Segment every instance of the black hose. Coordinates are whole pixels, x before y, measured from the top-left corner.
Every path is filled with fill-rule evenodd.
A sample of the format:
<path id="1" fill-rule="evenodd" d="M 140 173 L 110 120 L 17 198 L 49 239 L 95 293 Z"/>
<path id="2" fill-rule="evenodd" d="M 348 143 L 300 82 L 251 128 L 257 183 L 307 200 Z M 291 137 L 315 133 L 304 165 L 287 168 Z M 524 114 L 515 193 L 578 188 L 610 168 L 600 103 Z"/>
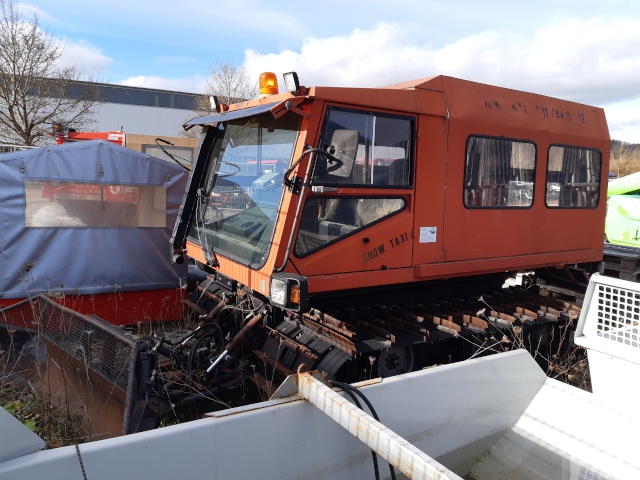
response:
<path id="1" fill-rule="evenodd" d="M 219 385 L 215 385 L 207 390 L 185 397 L 180 400 L 176 402 L 176 407 L 185 407 L 191 404 L 197 403 L 201 401 L 210 400 L 209 396 L 213 396 L 218 394 L 222 391 Z"/>
<path id="2" fill-rule="evenodd" d="M 196 332 L 196 330 L 193 331 L 186 336 L 175 342 L 172 342 L 167 340 L 163 338 L 162 343 L 164 343 L 170 346 L 178 346 L 182 344 L 182 342 L 188 339 L 193 336 Z M 202 326 L 201 329 L 202 331 Z"/>
<path id="3" fill-rule="evenodd" d="M 224 334 L 222 329 L 218 323 L 210 323 L 211 327 L 201 336 L 197 338 L 195 343 L 189 352 L 187 363 L 187 378 L 190 383 L 191 379 L 192 366 L 193 360 L 196 349 L 202 339 L 208 336 L 211 336 L 215 338 L 213 330 L 216 329 L 218 330 L 220 336 L 220 340 L 221 346 L 224 341 Z"/>
<path id="4" fill-rule="evenodd" d="M 161 342 L 171 346 L 177 346 L 181 345 L 184 341 L 194 336 L 197 332 L 201 332 L 201 334 L 204 334 L 204 331 L 215 327 L 220 328 L 215 322 L 210 322 L 202 325 L 184 337 L 175 342 L 171 342 L 163 338 Z M 231 305 L 225 305 L 218 313 L 218 317 L 223 310 L 232 310 L 245 311 L 244 309 Z M 262 304 L 257 308 L 251 311 L 254 312 L 262 308 L 263 304 Z"/>
<path id="5" fill-rule="evenodd" d="M 331 385 L 335 387 L 340 388 L 346 393 L 350 396 L 354 403 L 359 409 L 364 411 L 361 405 L 353 391 L 346 386 L 348 385 L 341 382 L 331 381 Z M 373 449 L 371 450 L 372 456 L 375 476 L 376 480 L 380 480 L 379 474 L 379 470 L 376 452 Z"/>
<path id="6" fill-rule="evenodd" d="M 362 399 L 368 407 L 376 421 L 381 422 L 374 408 L 370 402 L 364 394 L 359 390 L 349 384 L 343 384 L 347 390 L 350 390 L 362 398 Z M 393 466 L 389 463 L 390 472 L 392 480 L 396 480 L 395 470 Z"/>
<path id="7" fill-rule="evenodd" d="M 174 351 L 160 345 L 156 349 L 157 353 L 161 355 L 179 363 L 184 363 L 186 356 Z"/>

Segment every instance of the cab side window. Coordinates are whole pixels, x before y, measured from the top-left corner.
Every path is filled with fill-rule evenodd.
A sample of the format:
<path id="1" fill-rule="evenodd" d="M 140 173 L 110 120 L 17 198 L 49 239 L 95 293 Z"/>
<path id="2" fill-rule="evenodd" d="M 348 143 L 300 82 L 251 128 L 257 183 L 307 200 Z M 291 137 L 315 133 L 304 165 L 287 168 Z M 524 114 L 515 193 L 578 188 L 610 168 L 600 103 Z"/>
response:
<path id="1" fill-rule="evenodd" d="M 319 147 L 333 156 L 317 154 L 312 184 L 317 185 L 328 185 L 380 187 L 411 187 L 411 181 L 414 120 L 410 118 L 384 115 L 372 112 L 360 112 L 329 107 L 327 114 Z M 342 145 L 339 138 L 351 137 L 352 142 L 347 141 L 348 148 L 338 148 Z M 346 154 L 347 150 L 352 150 L 352 155 Z"/>
<path id="2" fill-rule="evenodd" d="M 294 252 L 297 257 L 303 257 L 367 227 L 404 210 L 406 203 L 405 198 L 373 198 L 344 196 L 340 197 L 323 196 L 311 196 L 306 202 L 304 208 Z"/>

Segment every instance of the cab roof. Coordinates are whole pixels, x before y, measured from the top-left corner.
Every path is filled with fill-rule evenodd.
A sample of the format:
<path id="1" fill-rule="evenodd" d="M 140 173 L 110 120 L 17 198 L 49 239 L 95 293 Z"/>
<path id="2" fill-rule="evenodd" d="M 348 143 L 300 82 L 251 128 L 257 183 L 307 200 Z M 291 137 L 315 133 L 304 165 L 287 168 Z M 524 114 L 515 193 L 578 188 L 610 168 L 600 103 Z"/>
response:
<path id="1" fill-rule="evenodd" d="M 543 130 L 560 134 L 566 133 L 569 138 L 588 138 L 605 142 L 610 140 L 605 114 L 602 108 L 577 103 L 537 94 L 465 80 L 443 75 L 437 75 L 374 88 L 317 86 L 309 88 L 304 96 L 295 96 L 287 92 L 230 105 L 228 111 L 194 119 L 185 124 L 185 129 L 191 126 L 223 121 L 269 111 L 273 112 L 284 109 L 285 102 L 292 101 L 298 106 L 312 101 L 321 100 L 331 104 L 387 110 L 391 112 L 436 115 L 453 121 L 474 122 L 498 125 L 522 125 L 523 129 Z"/>

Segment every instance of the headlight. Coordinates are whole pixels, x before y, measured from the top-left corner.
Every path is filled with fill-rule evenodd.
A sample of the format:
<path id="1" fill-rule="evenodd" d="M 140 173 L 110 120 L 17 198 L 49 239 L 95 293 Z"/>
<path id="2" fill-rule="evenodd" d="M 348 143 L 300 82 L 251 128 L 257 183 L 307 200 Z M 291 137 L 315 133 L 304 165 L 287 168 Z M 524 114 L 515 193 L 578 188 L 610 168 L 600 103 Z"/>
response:
<path id="1" fill-rule="evenodd" d="M 299 95 L 300 87 L 298 77 L 296 72 L 289 72 L 283 74 L 284 81 L 286 90 L 294 95 Z"/>
<path id="2" fill-rule="evenodd" d="M 271 275 L 269 296 L 272 304 L 294 312 L 306 312 L 309 310 L 308 301 L 308 283 L 307 278 L 302 276 L 288 273 L 279 273 Z"/>
<path id="3" fill-rule="evenodd" d="M 272 303 L 279 306 L 284 307 L 286 306 L 287 292 L 286 284 L 283 280 L 272 278 L 271 281 L 270 294 L 270 298 Z"/>

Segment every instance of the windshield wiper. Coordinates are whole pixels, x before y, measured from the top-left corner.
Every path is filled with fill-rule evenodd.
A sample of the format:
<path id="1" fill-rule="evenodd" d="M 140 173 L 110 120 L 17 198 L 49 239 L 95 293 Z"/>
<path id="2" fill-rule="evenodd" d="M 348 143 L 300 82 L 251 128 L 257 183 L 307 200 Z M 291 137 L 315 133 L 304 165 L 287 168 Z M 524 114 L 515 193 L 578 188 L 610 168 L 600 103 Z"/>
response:
<path id="1" fill-rule="evenodd" d="M 183 158 L 176 155 L 170 153 L 162 146 L 158 143 L 159 141 L 169 145 L 174 146 L 175 145 L 168 141 L 161 138 L 156 138 L 154 142 L 166 155 L 179 165 L 186 171 L 189 172 L 189 169 L 183 164 L 176 159 L 179 158 L 185 161 L 186 162 L 187 160 Z"/>
<path id="2" fill-rule="evenodd" d="M 237 171 L 230 173 L 218 174 L 219 179 L 220 178 L 225 178 L 233 176 L 241 172 L 242 168 L 235 164 L 227 161 L 222 160 L 220 163 L 229 165 L 237 169 L 235 170 Z"/>

